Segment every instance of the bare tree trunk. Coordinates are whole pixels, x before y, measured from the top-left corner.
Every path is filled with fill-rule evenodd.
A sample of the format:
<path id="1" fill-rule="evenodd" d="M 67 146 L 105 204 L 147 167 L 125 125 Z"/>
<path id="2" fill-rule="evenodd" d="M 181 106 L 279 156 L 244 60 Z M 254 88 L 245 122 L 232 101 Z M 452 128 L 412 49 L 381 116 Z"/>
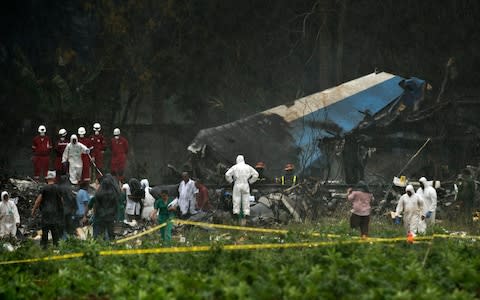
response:
<path id="1" fill-rule="evenodd" d="M 339 0 L 339 11 L 338 15 L 337 36 L 336 62 L 336 80 L 335 84 L 341 84 L 343 77 L 343 65 L 344 33 L 344 29 L 345 19 L 347 8 L 347 0 Z"/>
<path id="2" fill-rule="evenodd" d="M 334 71 L 334 35 L 332 31 L 332 11 L 334 11 L 335 5 L 335 1 L 331 0 L 326 1 L 322 1 L 322 7 L 320 7 L 320 11 L 322 19 L 322 24 L 317 35 L 318 54 L 319 74 L 319 86 L 320 90 L 332 87 L 334 85 L 335 77 L 333 73 Z"/>

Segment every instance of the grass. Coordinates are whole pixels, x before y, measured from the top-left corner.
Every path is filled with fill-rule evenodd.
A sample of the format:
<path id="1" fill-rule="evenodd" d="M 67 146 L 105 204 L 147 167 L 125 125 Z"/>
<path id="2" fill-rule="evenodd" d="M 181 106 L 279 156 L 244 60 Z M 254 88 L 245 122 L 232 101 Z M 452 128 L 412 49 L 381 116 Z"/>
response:
<path id="1" fill-rule="evenodd" d="M 479 243 L 468 239 L 436 239 L 431 242 L 421 242 L 410 245 L 405 242 L 389 243 L 337 243 L 327 246 L 310 248 L 228 251 L 222 245 L 236 244 L 293 243 L 299 242 L 336 241 L 325 237 L 313 237 L 307 233 L 313 232 L 338 234 L 343 242 L 358 236 L 358 232 L 350 230 L 347 215 L 341 218 L 337 216 L 303 224 L 291 224 L 285 227 L 289 232 L 285 234 L 248 233 L 226 230 L 206 230 L 196 227 L 184 228 L 181 234 L 185 239 L 185 244 L 176 237 L 171 246 L 211 245 L 211 251 L 197 253 L 155 254 L 103 257 L 98 255 L 100 250 L 112 249 L 159 248 L 159 235 L 155 233 L 141 238 L 141 244 L 135 241 L 117 245 L 92 240 L 82 241 L 72 239 L 61 242 L 57 250 L 60 254 L 82 252 L 86 253 L 84 257 L 67 260 L 0 266 L 4 279 L 0 285 L 0 299 L 198 299 L 418 299 L 474 299 L 480 297 L 479 281 L 480 258 L 477 254 L 480 249 Z M 0 252 L 1 261 L 56 254 L 53 249 L 43 252 L 34 242 L 27 242 L 15 252 Z M 372 237 L 393 237 L 404 236 L 403 227 L 393 225 L 381 218 L 373 218 L 371 224 Z M 443 233 L 445 228 L 455 228 L 451 231 L 477 230 L 476 224 L 470 228 L 452 224 L 443 223 L 435 228 L 435 232 Z"/>

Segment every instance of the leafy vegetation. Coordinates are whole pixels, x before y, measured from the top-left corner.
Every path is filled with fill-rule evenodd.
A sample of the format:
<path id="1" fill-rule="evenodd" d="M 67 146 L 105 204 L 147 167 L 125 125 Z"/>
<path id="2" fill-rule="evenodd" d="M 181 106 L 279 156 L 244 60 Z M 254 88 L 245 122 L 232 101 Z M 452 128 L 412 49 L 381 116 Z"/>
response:
<path id="1" fill-rule="evenodd" d="M 143 244 L 114 245 L 93 241 L 68 240 L 60 244 L 59 253 L 86 252 L 82 258 L 26 264 L 5 265 L 1 266 L 4 279 L 0 287 L 0 298 L 5 299 L 68 299 L 72 298 L 89 299 L 312 299 L 428 299 L 434 298 L 451 299 L 472 299 L 480 297 L 480 272 L 479 242 L 469 239 L 436 239 L 431 242 L 419 242 L 410 245 L 405 242 L 389 243 L 335 243 L 331 246 L 291 249 L 226 251 L 221 245 L 232 244 L 279 243 L 324 240 L 304 234 L 309 231 L 333 232 L 341 233 L 340 241 L 352 240 L 346 222 L 327 228 L 317 225 L 299 225 L 290 228 L 290 233 L 284 236 L 235 232 L 215 232 L 192 228 L 185 231 L 187 245 L 211 245 L 211 251 L 195 253 L 128 255 L 124 256 L 99 256 L 99 250 L 114 249 L 159 247 L 157 234 L 142 238 Z M 22 259 L 43 254 L 54 254 L 51 249 L 49 253 L 42 253 L 34 243 L 28 243 L 13 253 L 0 253 L 1 260 Z M 393 226 L 389 231 L 382 232 L 377 229 L 377 235 L 398 236 L 402 230 Z M 377 224 L 372 226 L 386 228 L 385 224 Z M 177 245 L 186 246 L 176 241 Z"/>

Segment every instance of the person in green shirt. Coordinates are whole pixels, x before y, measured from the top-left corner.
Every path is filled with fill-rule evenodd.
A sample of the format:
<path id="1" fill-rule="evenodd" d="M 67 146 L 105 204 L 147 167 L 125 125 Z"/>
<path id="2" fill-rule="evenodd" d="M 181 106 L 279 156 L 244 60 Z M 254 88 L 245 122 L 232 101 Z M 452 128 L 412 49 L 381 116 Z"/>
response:
<path id="1" fill-rule="evenodd" d="M 162 190 L 160 194 L 160 198 L 155 201 L 154 208 L 150 216 L 153 221 L 158 211 L 158 223 L 162 224 L 166 222 L 168 224 L 160 229 L 162 240 L 168 244 L 170 243 L 171 239 L 172 224 L 171 220 L 174 218 L 177 207 L 176 205 L 169 205 L 174 201 L 168 194 L 168 190 Z"/>

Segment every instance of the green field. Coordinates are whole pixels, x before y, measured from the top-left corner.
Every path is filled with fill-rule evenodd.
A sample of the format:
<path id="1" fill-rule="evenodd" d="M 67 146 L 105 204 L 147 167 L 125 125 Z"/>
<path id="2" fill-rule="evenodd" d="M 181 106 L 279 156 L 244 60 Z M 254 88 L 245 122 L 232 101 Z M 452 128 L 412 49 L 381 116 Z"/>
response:
<path id="1" fill-rule="evenodd" d="M 439 238 L 417 241 L 413 244 L 407 244 L 406 240 L 379 242 L 373 238 L 367 241 L 356 238 L 356 233 L 349 230 L 347 222 L 331 220 L 316 224 L 290 225 L 288 234 L 247 233 L 238 231 L 220 230 L 207 231 L 196 227 L 182 228 L 181 233 L 185 238 L 185 243 L 174 240 L 171 247 L 209 246 L 211 250 L 195 253 L 147 254 L 102 256 L 100 251 L 120 249 L 147 249 L 161 247 L 158 234 L 154 233 L 124 244 L 115 245 L 89 240 L 85 241 L 69 240 L 61 242 L 59 249 L 43 251 L 33 242 L 28 242 L 13 252 L 1 251 L 1 261 L 6 261 L 82 252 L 83 257 L 54 261 L 0 265 L 3 280 L 0 286 L 0 299 L 250 299 L 480 299 L 480 241 L 475 238 Z M 225 250 L 224 245 L 311 243 L 329 242 L 315 247 L 254 250 Z M 372 237 L 403 237 L 403 228 L 375 220 L 371 226 Z M 445 233 L 445 226 L 439 226 L 434 230 L 439 233 Z M 330 238 L 322 233 L 333 233 L 339 236 Z M 311 236 L 310 232 L 320 232 L 321 236 Z M 476 228 L 469 228 L 473 234 Z"/>

